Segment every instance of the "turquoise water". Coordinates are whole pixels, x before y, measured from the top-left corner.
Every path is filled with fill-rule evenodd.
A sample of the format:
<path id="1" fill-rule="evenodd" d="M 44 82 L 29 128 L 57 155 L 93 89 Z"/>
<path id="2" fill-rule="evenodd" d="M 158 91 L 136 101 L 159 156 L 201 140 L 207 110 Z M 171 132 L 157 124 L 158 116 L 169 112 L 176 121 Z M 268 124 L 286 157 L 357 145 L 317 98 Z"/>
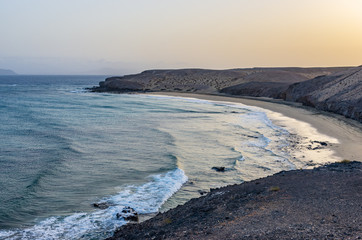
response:
<path id="1" fill-rule="evenodd" d="M 129 205 L 141 214 L 156 213 L 176 206 L 213 188 L 241 182 L 295 168 L 285 147 L 289 144 L 287 131 L 272 124 L 265 113 L 252 107 L 227 103 L 161 96 L 104 94 L 87 92 L 83 89 L 97 84 L 105 76 L 0 76 L 0 203 L 0 239 L 96 239 L 109 236 L 116 227 L 127 223 L 122 219 L 117 219 L 116 214 Z M 107 202 L 111 207 L 102 210 L 94 208 L 92 204 L 97 202 Z M 213 166 L 225 166 L 226 172 L 215 172 Z"/>

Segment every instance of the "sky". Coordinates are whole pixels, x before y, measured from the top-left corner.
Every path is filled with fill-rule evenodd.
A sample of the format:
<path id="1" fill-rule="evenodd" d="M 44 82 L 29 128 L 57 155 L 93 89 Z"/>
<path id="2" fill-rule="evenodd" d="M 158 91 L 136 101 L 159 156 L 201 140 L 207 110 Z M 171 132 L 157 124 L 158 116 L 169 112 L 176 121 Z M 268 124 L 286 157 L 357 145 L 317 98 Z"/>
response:
<path id="1" fill-rule="evenodd" d="M 148 69 L 187 68 L 231 69 L 229 68 L 296 66 L 302 67 L 325 66 L 353 66 L 362 65 L 362 0 L 201 0 L 0 0 L 0 68 L 13 70 L 21 74 L 125 74 L 138 72 Z"/>

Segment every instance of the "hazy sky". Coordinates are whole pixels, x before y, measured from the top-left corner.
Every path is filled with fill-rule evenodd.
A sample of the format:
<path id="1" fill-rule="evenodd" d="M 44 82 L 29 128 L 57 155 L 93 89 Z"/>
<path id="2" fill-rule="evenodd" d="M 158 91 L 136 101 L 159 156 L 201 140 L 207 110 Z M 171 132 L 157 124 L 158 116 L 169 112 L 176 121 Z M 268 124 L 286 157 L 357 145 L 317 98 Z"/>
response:
<path id="1" fill-rule="evenodd" d="M 262 66 L 339 66 L 362 65 L 362 0 L 135 0 L 0 0 L 0 68 L 9 68 L 19 73 L 44 74 L 93 73 L 121 74 L 141 71 L 152 68 L 213 68 L 217 69 Z"/>

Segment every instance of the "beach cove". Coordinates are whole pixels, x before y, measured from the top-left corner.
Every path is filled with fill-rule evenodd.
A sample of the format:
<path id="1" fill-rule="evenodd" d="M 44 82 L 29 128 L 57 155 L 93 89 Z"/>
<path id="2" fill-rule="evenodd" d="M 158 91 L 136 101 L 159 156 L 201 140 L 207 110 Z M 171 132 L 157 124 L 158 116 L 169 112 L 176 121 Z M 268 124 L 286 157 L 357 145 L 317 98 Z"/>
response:
<path id="1" fill-rule="evenodd" d="M 167 92 L 156 92 L 151 95 L 181 97 L 201 99 L 211 101 L 221 101 L 231 103 L 240 103 L 269 110 L 268 117 L 276 124 L 282 125 L 290 132 L 300 136 L 300 134 L 313 138 L 326 134 L 330 139 L 339 141 L 327 145 L 332 155 L 319 155 L 313 152 L 317 150 L 305 145 L 303 147 L 293 146 L 295 153 L 298 157 L 308 155 L 309 158 L 334 157 L 336 162 L 339 158 L 341 163 L 332 163 L 331 158 L 324 163 L 329 165 L 321 167 L 315 167 L 313 163 L 309 170 L 294 170 L 255 180 L 238 185 L 229 186 L 218 189 L 213 189 L 205 196 L 191 200 L 184 205 L 158 215 L 154 218 L 140 224 L 132 224 L 121 227 L 111 239 L 218 239 L 222 238 L 235 239 L 303 239 L 309 238 L 330 239 L 340 238 L 345 239 L 354 239 L 362 236 L 362 230 L 359 223 L 362 219 L 360 197 L 362 186 L 361 150 L 362 134 L 360 123 L 337 115 L 291 103 L 284 103 L 277 100 L 214 95 Z"/>
<path id="2" fill-rule="evenodd" d="M 259 239 L 322 238 L 327 239 L 357 237 L 361 236 L 361 230 L 357 222 L 361 221 L 360 207 L 361 175 L 360 171 L 362 134 L 362 101 L 361 97 L 362 81 L 362 66 L 346 68 L 261 68 L 216 70 L 198 69 L 150 70 L 137 74 L 109 78 L 90 90 L 98 92 L 127 93 L 131 92 L 158 95 L 201 99 L 232 104 L 242 104 L 262 109 L 273 124 L 287 130 L 289 134 L 287 148 L 279 148 L 279 152 L 287 151 L 294 166 L 288 174 L 289 178 L 281 179 L 275 175 L 257 180 L 255 184 L 260 184 L 259 180 L 265 184 L 262 189 L 252 187 L 255 180 L 235 186 L 236 192 L 229 186 L 216 191 L 216 197 L 212 192 L 169 211 L 139 225 L 128 225 L 117 230 L 113 239 L 141 238 L 180 239 L 218 239 L 222 238 L 237 239 Z M 276 203 L 285 199 L 291 200 L 269 208 L 272 201 L 260 199 L 260 194 L 268 199 L 275 197 Z M 342 221 L 333 220 L 331 225 L 319 225 L 336 216 Z M 275 179 L 279 186 L 269 185 Z M 291 184 L 280 191 L 282 184 Z M 242 201 L 238 204 L 233 203 L 236 198 Z M 334 175 L 336 171 L 341 173 L 338 177 Z M 226 214 L 234 215 L 239 217 L 233 218 Z M 231 197 L 223 197 L 232 192 Z M 305 201 L 305 196 L 313 202 Z M 299 161 L 305 165 L 294 164 Z M 322 175 L 320 169 L 326 169 Z M 259 211 L 267 208 L 271 211 Z M 342 164 L 333 165 L 334 161 Z M 234 192 L 242 195 L 233 196 Z M 333 209 L 340 209 L 339 214 Z M 290 212 L 283 210 L 292 208 Z M 354 221 L 349 224 L 350 217 Z M 252 208 L 256 211 L 247 212 Z M 348 172 L 353 172 L 353 178 Z M 278 192 L 284 192 L 281 197 Z M 274 223 L 270 225 L 267 219 Z M 298 194 L 293 193 L 296 188 Z"/>
<path id="3" fill-rule="evenodd" d="M 350 1 L 240 1 L 86 1 L 24 1 L 2 0 L 0 6 L 1 25 L 0 71 L 0 240 L 179 240 L 229 240 L 293 239 L 354 240 L 362 238 L 362 0 Z"/>
<path id="4" fill-rule="evenodd" d="M 228 185 L 244 184 L 285 171 L 295 172 L 301 169 L 311 169 L 335 162 L 347 162 L 360 161 L 359 144 L 361 140 L 360 123 L 337 115 L 323 112 L 300 104 L 267 98 L 251 98 L 228 96 L 224 93 L 206 94 L 171 92 L 148 92 L 144 94 L 113 94 L 106 92 L 96 94 L 84 90 L 89 80 L 88 76 L 15 76 L 2 78 L 3 95 L 3 107 L 8 114 L 3 116 L 4 139 L 15 139 L 1 143 L 8 154 L 3 156 L 6 163 L 2 185 L 7 189 L 2 196 L 6 205 L 2 206 L 0 217 L 1 229 L 0 238 L 7 239 L 35 238 L 40 239 L 82 239 L 110 237 L 117 228 L 128 223 L 127 229 L 137 226 L 131 223 L 149 220 L 139 225 L 152 224 L 160 212 L 172 215 L 178 205 L 188 206 L 190 198 L 199 205 L 203 198 L 211 195 L 228 205 L 235 206 L 224 197 Z M 256 190 L 252 188 L 238 197 L 255 193 L 275 193 L 282 189 L 283 181 L 278 181 L 273 185 L 266 185 Z M 352 182 L 359 176 L 358 164 L 353 163 L 340 170 L 353 172 Z M 177 232 L 177 226 L 171 225 L 173 217 L 161 220 L 171 224 L 167 231 Z M 339 196 L 359 192 L 351 188 L 345 193 L 331 193 Z M 207 203 L 208 207 L 200 212 L 213 212 L 215 205 Z M 308 198 L 319 197 L 314 194 L 323 190 L 316 188 L 313 194 L 305 193 Z M 215 196 L 212 189 L 227 187 Z M 23 168 L 25 163 L 34 164 L 35 168 Z M 12 198 L 16 194 L 24 194 L 22 198 Z M 188 223 L 187 219 L 176 217 L 183 223 Z M 325 169 L 336 171 L 342 166 Z M 100 76 L 92 78 L 94 82 L 101 80 Z M 356 202 L 350 209 L 359 208 Z M 357 196 L 352 194 L 348 199 L 352 200 Z M 181 210 L 182 215 L 187 216 L 187 211 Z M 203 224 L 203 218 L 194 219 Z M 216 216 L 229 217 L 216 212 Z M 209 227 L 214 228 L 210 217 Z M 25 143 L 16 151 L 20 142 Z M 17 122 L 17 131 L 12 130 Z M 145 235 L 151 232 L 144 228 Z M 160 232 L 160 237 L 169 234 Z M 14 172 L 23 173 L 18 175 L 10 174 Z M 194 206 L 192 212 L 199 212 Z M 359 187 L 358 182 L 351 187 Z M 290 184 L 298 183 L 291 179 Z M 329 173 L 323 179 L 328 180 Z"/>

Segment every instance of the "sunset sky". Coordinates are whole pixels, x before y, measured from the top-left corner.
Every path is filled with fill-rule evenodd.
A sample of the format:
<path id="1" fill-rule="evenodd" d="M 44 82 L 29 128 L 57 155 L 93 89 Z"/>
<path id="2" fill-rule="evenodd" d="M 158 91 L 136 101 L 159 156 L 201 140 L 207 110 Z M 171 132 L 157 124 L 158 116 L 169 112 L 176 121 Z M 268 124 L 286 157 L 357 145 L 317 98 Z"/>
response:
<path id="1" fill-rule="evenodd" d="M 123 74 L 156 68 L 209 68 L 216 69 L 272 66 L 351 66 L 362 65 L 362 0 L 191 0 L 30 0 L 0 0 L 0 68 L 11 69 L 19 73 L 28 74 Z"/>

